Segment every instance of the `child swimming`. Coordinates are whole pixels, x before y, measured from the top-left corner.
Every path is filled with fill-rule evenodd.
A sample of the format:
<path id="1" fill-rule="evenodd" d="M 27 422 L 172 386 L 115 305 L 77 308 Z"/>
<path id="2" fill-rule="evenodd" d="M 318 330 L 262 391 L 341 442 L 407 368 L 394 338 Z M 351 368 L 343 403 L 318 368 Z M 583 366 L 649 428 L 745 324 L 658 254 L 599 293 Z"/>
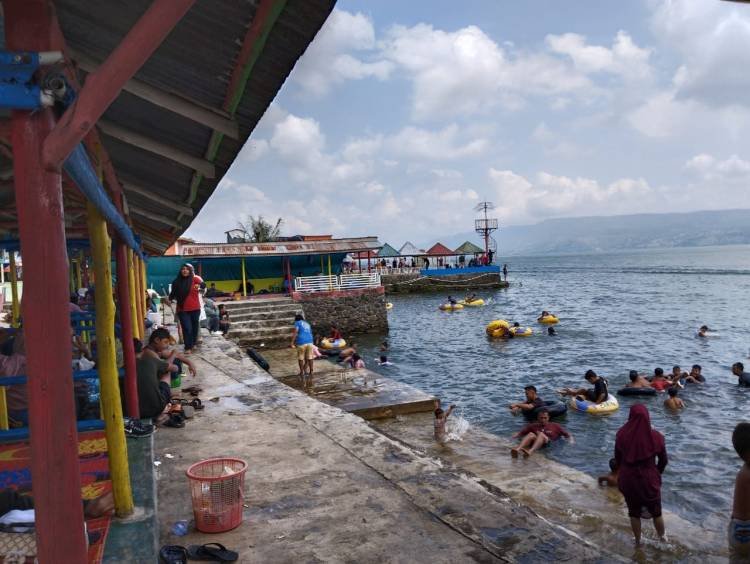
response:
<path id="1" fill-rule="evenodd" d="M 435 416 L 434 425 L 434 438 L 439 444 L 444 445 L 447 440 L 446 425 L 448 418 L 456 407 L 454 403 L 446 412 L 438 406 L 434 412 Z"/>
<path id="2" fill-rule="evenodd" d="M 668 389 L 668 393 L 669 397 L 664 401 L 664 406 L 669 409 L 673 410 L 677 410 L 681 409 L 685 407 L 683 402 L 678 396 L 678 389 L 674 387 Z"/>

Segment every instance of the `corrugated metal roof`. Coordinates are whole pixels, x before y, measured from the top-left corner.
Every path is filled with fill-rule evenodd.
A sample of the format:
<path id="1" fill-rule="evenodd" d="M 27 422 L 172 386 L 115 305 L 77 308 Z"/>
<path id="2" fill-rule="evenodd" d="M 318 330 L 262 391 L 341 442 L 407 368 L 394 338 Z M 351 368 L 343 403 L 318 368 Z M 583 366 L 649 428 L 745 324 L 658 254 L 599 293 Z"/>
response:
<path id="1" fill-rule="evenodd" d="M 288 0 L 269 32 L 265 45 L 253 68 L 234 116 L 239 132 L 239 139 L 224 137 L 212 163 L 215 168 L 214 178 L 201 178 L 195 200 L 189 202 L 195 168 L 158 154 L 151 148 L 138 147 L 131 134 L 138 135 L 194 159 L 206 159 L 212 128 L 123 90 L 104 115 L 100 135 L 120 180 L 125 183 L 125 195 L 130 205 L 134 229 L 144 235 L 153 251 L 162 252 L 187 229 L 193 218 L 178 211 L 169 203 L 190 205 L 195 216 L 213 192 L 301 56 L 333 8 L 336 0 Z M 198 0 L 133 78 L 151 87 L 187 99 L 224 117 L 227 92 L 245 37 L 258 9 L 259 0 Z M 71 55 L 99 63 L 105 60 L 151 3 L 151 0 L 54 0 L 57 16 Z M 0 181 L 0 204 L 9 198 L 9 189 Z M 129 189 L 128 184 L 142 188 L 156 197 L 150 198 Z M 0 153 L 0 175 L 8 166 L 7 157 Z M 128 130 L 128 140 L 117 132 L 117 128 Z"/>
<path id="2" fill-rule="evenodd" d="M 179 252 L 181 256 L 198 256 L 202 257 L 233 256 L 280 256 L 361 252 L 379 249 L 381 245 L 376 237 L 360 237 L 356 238 L 330 239 L 306 241 L 282 241 L 259 243 L 186 243 L 181 245 Z"/>

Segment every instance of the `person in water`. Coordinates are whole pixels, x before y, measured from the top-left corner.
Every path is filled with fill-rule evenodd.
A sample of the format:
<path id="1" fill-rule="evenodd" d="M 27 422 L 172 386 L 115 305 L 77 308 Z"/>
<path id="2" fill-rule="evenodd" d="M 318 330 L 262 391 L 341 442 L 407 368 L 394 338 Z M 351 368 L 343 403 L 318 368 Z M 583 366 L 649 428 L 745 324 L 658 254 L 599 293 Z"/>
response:
<path id="1" fill-rule="evenodd" d="M 685 379 L 686 383 L 694 383 L 698 384 L 705 383 L 705 378 L 702 374 L 702 368 L 699 364 L 694 364 L 691 369 L 691 372 L 687 375 Z"/>
<path id="2" fill-rule="evenodd" d="M 379 366 L 389 366 L 393 365 L 393 363 L 389 361 L 386 355 L 380 355 L 378 362 Z"/>
<path id="3" fill-rule="evenodd" d="M 518 415 L 520 413 L 530 412 L 536 409 L 544 406 L 544 401 L 538 396 L 536 387 L 532 385 L 528 385 L 524 387 L 526 399 L 524 402 L 519 402 L 510 404 L 509 407 L 511 411 L 514 415 Z"/>
<path id="4" fill-rule="evenodd" d="M 676 410 L 682 409 L 685 407 L 683 401 L 678 397 L 678 388 L 674 387 L 668 388 L 668 393 L 669 397 L 664 401 L 664 405 L 667 409 Z"/>
<path id="5" fill-rule="evenodd" d="M 608 386 L 607 382 L 604 378 L 600 377 L 592 370 L 587 370 L 584 377 L 588 382 L 594 386 L 593 389 L 580 388 L 576 389 L 566 388 L 558 391 L 565 396 L 577 396 L 597 404 L 604 402 L 608 396 Z"/>
<path id="6" fill-rule="evenodd" d="M 668 462 L 667 454 L 663 435 L 651 427 L 649 412 L 643 404 L 635 404 L 630 409 L 628 421 L 617 432 L 615 444 L 615 458 L 619 467 L 618 486 L 626 502 L 636 546 L 640 546 L 641 534 L 641 518 L 647 515 L 653 520 L 656 531 L 662 541 L 666 541 L 664 524 L 661 505 L 661 476 Z"/>
<path id="7" fill-rule="evenodd" d="M 599 476 L 597 480 L 599 485 L 600 486 L 617 487 L 618 483 L 619 467 L 617 460 L 615 458 L 611 458 L 609 461 L 610 472 L 605 475 Z"/>
<path id="8" fill-rule="evenodd" d="M 728 534 L 729 546 L 734 556 L 747 558 L 750 554 L 750 423 L 742 422 L 736 425 L 732 435 L 732 443 L 743 464 L 736 476 L 732 511 Z"/>
<path id="9" fill-rule="evenodd" d="M 750 373 L 745 372 L 743 363 L 737 362 L 732 365 L 732 373 L 738 377 L 738 384 L 741 386 L 750 386 Z"/>
<path id="10" fill-rule="evenodd" d="M 448 417 L 451 415 L 456 406 L 455 404 L 451 405 L 447 411 L 444 411 L 437 402 L 438 407 L 434 411 L 435 418 L 434 421 L 434 438 L 439 444 L 444 445 L 447 440 L 447 436 L 446 425 Z"/>
<path id="11" fill-rule="evenodd" d="M 515 438 L 523 437 L 518 446 L 511 449 L 511 455 L 517 459 L 519 451 L 526 457 L 530 456 L 535 451 L 558 439 L 562 436 L 566 438 L 572 443 L 574 442 L 573 438 L 563 427 L 556 423 L 551 423 L 548 410 L 543 408 L 538 411 L 537 422 L 527 425 L 512 437 Z"/>
<path id="12" fill-rule="evenodd" d="M 328 339 L 330 340 L 328 341 L 333 341 L 338 340 L 343 338 L 341 333 L 337 327 L 336 325 L 331 325 L 331 330 Z"/>
<path id="13" fill-rule="evenodd" d="M 682 371 L 680 365 L 675 365 L 672 370 L 671 379 L 673 385 L 682 387 L 681 379 L 687 377 L 687 373 Z"/>
<path id="14" fill-rule="evenodd" d="M 380 350 L 381 352 L 385 352 L 389 350 L 389 345 L 387 341 L 384 341 L 380 346 Z"/>
<path id="15" fill-rule="evenodd" d="M 698 337 L 705 337 L 709 336 L 707 334 L 710 330 L 708 326 L 706 325 L 702 325 L 699 329 L 698 333 Z"/>
<path id="16" fill-rule="evenodd" d="M 654 375 L 651 382 L 651 386 L 660 392 L 664 391 L 672 385 L 672 381 L 665 379 L 663 368 L 657 367 L 654 371 Z"/>
<path id="17" fill-rule="evenodd" d="M 551 315 L 549 311 L 544 310 L 538 318 L 538 320 L 541 320 L 546 317 L 550 317 Z"/>
<path id="18" fill-rule="evenodd" d="M 641 375 L 635 370 L 630 370 L 629 374 L 630 384 L 627 386 L 630 388 L 648 388 L 652 387 L 650 382 L 646 378 Z"/>
<path id="19" fill-rule="evenodd" d="M 448 298 L 448 302 L 452 305 L 456 305 L 457 301 L 456 300 L 453 296 L 449 295 Z"/>
<path id="20" fill-rule="evenodd" d="M 554 327 L 548 327 L 547 331 L 547 335 L 550 336 L 555 336 L 556 334 Z"/>
<path id="21" fill-rule="evenodd" d="M 469 303 L 473 302 L 478 299 L 477 298 L 475 293 L 471 293 L 471 294 L 465 297 L 465 302 Z"/>

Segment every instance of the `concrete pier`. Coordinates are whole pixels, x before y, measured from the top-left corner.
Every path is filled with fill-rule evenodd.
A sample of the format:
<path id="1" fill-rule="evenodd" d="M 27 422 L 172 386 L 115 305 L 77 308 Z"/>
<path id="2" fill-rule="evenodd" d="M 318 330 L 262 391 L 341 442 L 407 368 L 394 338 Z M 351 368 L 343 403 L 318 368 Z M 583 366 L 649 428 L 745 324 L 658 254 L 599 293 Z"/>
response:
<path id="1" fill-rule="evenodd" d="M 161 543 L 186 545 L 219 542 L 240 553 L 239 562 L 443 562 L 568 561 L 587 562 L 618 561 L 622 558 L 603 547 L 595 547 L 558 525 L 552 524 L 463 469 L 445 467 L 439 459 L 421 453 L 373 429 L 363 419 L 311 398 L 270 377 L 231 343 L 220 337 L 206 336 L 194 359 L 200 375 L 182 385 L 200 384 L 205 408 L 188 421 L 184 429 L 160 428 L 155 435 L 155 454 L 158 464 L 158 512 Z M 248 461 L 243 524 L 231 531 L 213 535 L 196 532 L 191 523 L 188 535 L 180 538 L 169 533 L 173 522 L 183 519 L 192 521 L 191 502 L 185 471 L 194 462 L 216 456 L 236 456 Z"/>
<path id="2" fill-rule="evenodd" d="M 318 400 L 368 420 L 387 418 L 405 414 L 434 411 L 435 398 L 411 386 L 384 377 L 367 369 L 347 370 L 332 361 L 322 358 L 315 361 L 312 389 L 306 390 L 308 394 Z M 282 350 L 264 351 L 264 356 L 270 365 L 270 373 L 279 381 L 298 390 L 302 389 L 296 357 L 296 353 L 293 349 L 287 348 Z"/>

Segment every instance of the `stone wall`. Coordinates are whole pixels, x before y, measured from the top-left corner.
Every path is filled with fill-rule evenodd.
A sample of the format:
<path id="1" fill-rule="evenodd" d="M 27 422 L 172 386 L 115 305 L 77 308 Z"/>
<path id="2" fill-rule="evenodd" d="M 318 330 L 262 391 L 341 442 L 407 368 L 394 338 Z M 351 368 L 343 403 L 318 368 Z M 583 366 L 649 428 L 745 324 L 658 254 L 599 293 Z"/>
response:
<path id="1" fill-rule="evenodd" d="M 306 293 L 296 292 L 292 295 L 294 300 L 301 305 L 306 319 L 312 326 L 315 334 L 327 334 L 334 323 L 344 334 L 382 332 L 388 331 L 385 294 L 383 287 L 341 291 Z"/>
<path id="2" fill-rule="evenodd" d="M 416 273 L 410 274 L 394 274 L 381 276 L 381 281 L 387 293 L 414 293 L 419 292 L 459 290 L 476 290 L 507 287 L 508 283 L 502 280 L 499 273 L 460 274 L 452 275 L 442 275 L 438 277 L 426 276 Z"/>

